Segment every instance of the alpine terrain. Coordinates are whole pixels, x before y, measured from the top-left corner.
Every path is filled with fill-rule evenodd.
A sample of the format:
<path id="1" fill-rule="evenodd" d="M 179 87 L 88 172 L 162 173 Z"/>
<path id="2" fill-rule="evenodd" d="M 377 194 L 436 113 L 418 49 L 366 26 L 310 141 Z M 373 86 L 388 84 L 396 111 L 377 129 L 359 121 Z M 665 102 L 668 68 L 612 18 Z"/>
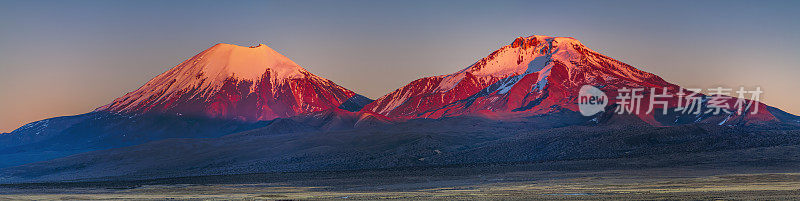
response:
<path id="1" fill-rule="evenodd" d="M 342 87 L 327 79 L 314 75 L 278 52 L 265 45 L 246 47 L 228 44 L 217 44 L 188 59 L 154 78 L 136 90 L 116 99 L 112 102 L 86 114 L 66 117 L 58 117 L 30 123 L 10 133 L 0 135 L 0 167 L 27 163 L 94 150 L 128 146 L 165 138 L 195 138 L 216 137 L 263 126 L 270 120 L 335 109 L 346 103 L 343 107 L 352 110 L 358 110 L 371 100 Z"/>
<path id="2" fill-rule="evenodd" d="M 574 38 L 535 35 L 516 38 L 511 44 L 504 46 L 466 68 L 455 73 L 418 79 L 374 101 L 363 109 L 396 119 L 437 118 L 464 115 L 480 116 L 493 119 L 510 119 L 557 112 L 565 110 L 578 111 L 578 97 L 581 87 L 588 85 L 599 88 L 608 95 L 609 106 L 617 103 L 618 90 L 639 88 L 644 90 L 637 94 L 643 95 L 637 112 L 642 120 L 654 125 L 671 125 L 698 122 L 705 122 L 723 124 L 759 124 L 767 121 L 776 122 L 797 123 L 785 119 L 781 120 L 783 112 L 759 102 L 735 98 L 726 99 L 726 103 L 732 108 L 740 100 L 746 105 L 740 115 L 735 114 L 707 114 L 709 96 L 702 94 L 698 95 L 697 111 L 675 112 L 679 102 L 677 94 L 689 94 L 693 93 L 674 84 L 669 83 L 658 76 L 641 70 L 590 49 Z M 664 104 L 654 104 L 654 111 L 648 112 L 651 99 L 650 89 L 656 89 L 656 94 L 660 95 L 665 91 L 673 96 L 652 99 L 667 103 L 667 115 L 663 114 Z"/>
<path id="3" fill-rule="evenodd" d="M 140 88 L 88 114 L 50 119 L 32 123 L 2 137 L 1 156 L 9 167 L 0 169 L 0 182 L 20 182 L 130 180 L 217 175 L 269 173 L 402 169 L 449 167 L 469 168 L 495 165 L 511 167 L 521 164 L 536 164 L 537 170 L 587 170 L 653 168 L 671 168 L 680 166 L 729 167 L 796 167 L 800 161 L 800 118 L 746 97 L 735 97 L 698 93 L 693 98 L 696 110 L 687 113 L 681 102 L 689 100 L 679 96 L 659 96 L 665 94 L 690 94 L 694 92 L 592 50 L 574 38 L 533 35 L 519 38 L 466 68 L 452 74 L 421 78 L 373 101 L 308 72 L 290 60 L 264 45 L 249 47 L 219 44 L 187 60 L 150 81 Z M 589 85 L 608 96 L 604 110 L 586 115 L 580 108 L 580 94 Z M 626 113 L 617 111 L 631 109 L 618 96 L 627 89 L 642 88 L 639 107 Z M 743 111 L 710 113 L 718 104 L 740 105 Z M 442 173 L 459 175 L 458 171 Z"/>

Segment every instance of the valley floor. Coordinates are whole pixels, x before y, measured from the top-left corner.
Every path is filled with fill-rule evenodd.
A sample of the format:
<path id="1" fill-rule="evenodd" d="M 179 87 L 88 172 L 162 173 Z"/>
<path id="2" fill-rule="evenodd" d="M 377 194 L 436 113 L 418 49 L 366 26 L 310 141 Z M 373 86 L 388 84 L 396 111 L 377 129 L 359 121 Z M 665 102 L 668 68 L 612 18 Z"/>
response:
<path id="1" fill-rule="evenodd" d="M 439 200 L 527 200 L 536 199 L 559 200 L 584 200 L 607 199 L 635 200 L 684 199 L 697 200 L 795 200 L 800 199 L 800 171 L 780 168 L 721 168 L 717 167 L 661 168 L 630 170 L 584 171 L 554 171 L 528 170 L 524 165 L 481 167 L 446 167 L 442 168 L 301 173 L 263 174 L 227 176 L 193 177 L 131 182 L 114 182 L 10 185 L 0 186 L 0 200 L 118 200 L 158 200 L 169 199 L 186 200 L 193 199 L 230 200 L 369 200 L 379 199 L 410 200 L 426 199 Z"/>

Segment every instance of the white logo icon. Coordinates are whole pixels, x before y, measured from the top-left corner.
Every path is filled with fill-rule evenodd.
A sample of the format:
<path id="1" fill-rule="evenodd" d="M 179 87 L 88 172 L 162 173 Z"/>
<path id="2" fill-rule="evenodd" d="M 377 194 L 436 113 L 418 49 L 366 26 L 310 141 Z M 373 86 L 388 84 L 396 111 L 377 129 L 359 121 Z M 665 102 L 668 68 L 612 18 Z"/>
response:
<path id="1" fill-rule="evenodd" d="M 593 86 L 589 85 L 584 85 L 579 89 L 578 104 L 580 113 L 585 116 L 591 116 L 600 112 L 604 111 L 606 105 L 608 104 L 609 100 L 606 94 L 599 89 Z"/>

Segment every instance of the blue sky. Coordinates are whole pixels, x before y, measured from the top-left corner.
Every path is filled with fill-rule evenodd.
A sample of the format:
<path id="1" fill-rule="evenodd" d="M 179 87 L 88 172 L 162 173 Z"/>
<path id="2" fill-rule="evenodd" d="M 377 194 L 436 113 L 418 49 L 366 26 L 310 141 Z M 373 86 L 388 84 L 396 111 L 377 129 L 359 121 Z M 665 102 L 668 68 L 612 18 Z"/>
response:
<path id="1" fill-rule="evenodd" d="M 761 86 L 764 92 L 762 101 L 799 115 L 796 90 L 800 83 L 800 37 L 800 1 L 387 1 L 53 1 L 16 1 L 0 0 L 0 112 L 0 132 L 8 132 L 25 123 L 50 117 L 87 112 L 139 87 L 148 80 L 216 43 L 229 43 L 247 46 L 263 43 L 282 53 L 310 71 L 371 98 L 377 98 L 417 78 L 458 71 L 519 36 L 545 35 L 574 37 L 592 49 L 683 86 L 703 88 L 717 87 Z"/>

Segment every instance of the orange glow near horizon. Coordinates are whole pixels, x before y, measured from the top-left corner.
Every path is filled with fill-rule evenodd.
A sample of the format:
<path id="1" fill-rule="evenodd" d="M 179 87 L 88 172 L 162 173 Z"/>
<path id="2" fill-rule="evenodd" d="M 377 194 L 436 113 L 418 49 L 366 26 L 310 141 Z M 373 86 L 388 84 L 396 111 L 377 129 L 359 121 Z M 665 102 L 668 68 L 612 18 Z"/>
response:
<path id="1" fill-rule="evenodd" d="M 314 74 L 373 99 L 378 98 L 418 78 L 457 72 L 520 36 L 541 35 L 573 37 L 591 49 L 640 69 L 660 76 L 669 82 L 691 88 L 729 87 L 733 88 L 762 86 L 762 102 L 793 114 L 800 114 L 796 87 L 800 86 L 800 37 L 800 13 L 795 11 L 799 2 L 775 2 L 683 1 L 679 2 L 629 1 L 609 2 L 589 1 L 547 2 L 547 9 L 536 2 L 518 1 L 503 3 L 492 2 L 402 1 L 307 1 L 222 2 L 168 1 L 87 1 L 2 1 L 0 5 L 0 132 L 9 132 L 27 123 L 53 117 L 86 113 L 138 88 L 149 80 L 217 43 L 228 43 L 243 46 L 265 44 Z"/>

